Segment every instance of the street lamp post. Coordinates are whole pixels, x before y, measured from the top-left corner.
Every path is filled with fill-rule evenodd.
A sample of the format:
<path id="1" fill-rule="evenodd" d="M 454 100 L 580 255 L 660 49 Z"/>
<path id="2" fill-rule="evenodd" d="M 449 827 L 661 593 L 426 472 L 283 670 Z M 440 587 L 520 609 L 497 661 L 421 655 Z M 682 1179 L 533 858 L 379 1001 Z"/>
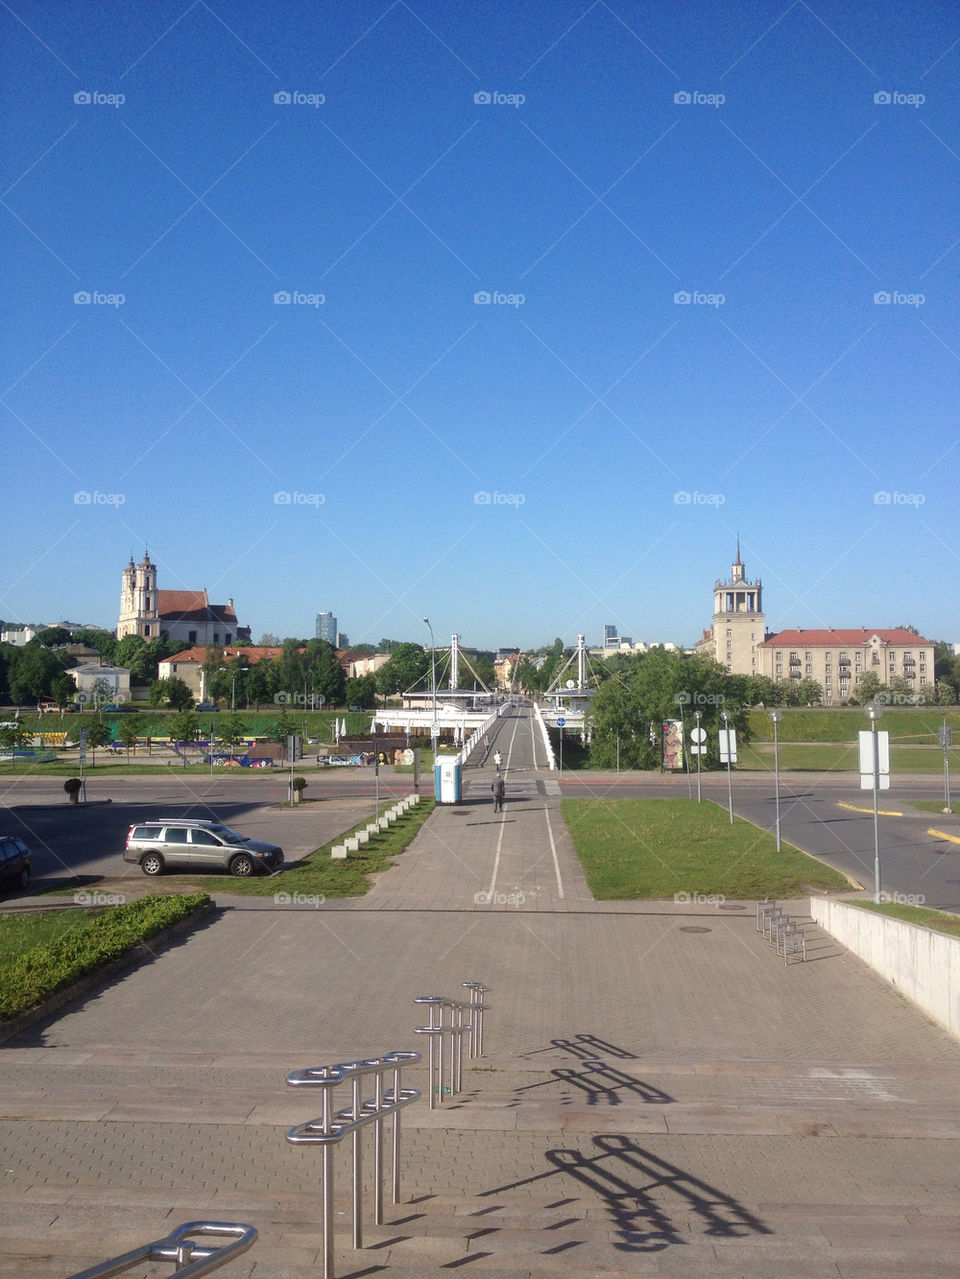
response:
<path id="1" fill-rule="evenodd" d="M 733 801 L 732 794 L 732 775 L 730 727 L 729 726 L 730 717 L 728 711 L 724 710 L 721 713 L 724 724 L 727 758 L 728 788 L 728 807 L 730 824 L 734 823 Z"/>
<path id="2" fill-rule="evenodd" d="M 873 776 L 873 816 L 875 857 L 874 862 L 875 894 L 875 903 L 881 902 L 881 878 L 879 844 L 879 788 L 880 770 L 879 747 L 877 721 L 882 713 L 882 706 L 875 702 L 869 702 L 864 709 L 871 720 Z"/>
<path id="3" fill-rule="evenodd" d="M 433 749 L 434 766 L 436 766 L 438 751 L 437 691 L 436 680 L 435 645 L 434 636 L 429 618 L 424 616 L 423 620 L 430 632 L 431 648 L 431 668 L 432 690 L 433 721 L 431 728 L 431 737 Z"/>
<path id="4" fill-rule="evenodd" d="M 779 775 L 778 734 L 778 725 L 782 717 L 782 711 L 778 709 L 771 709 L 769 714 L 773 724 L 774 738 L 775 764 L 776 823 L 776 850 L 781 852 L 781 809 Z"/>
<path id="5" fill-rule="evenodd" d="M 695 711 L 696 727 L 697 767 L 697 796 L 698 804 L 702 802 L 702 780 L 701 767 L 702 747 L 701 726 L 702 712 L 698 710 Z"/>

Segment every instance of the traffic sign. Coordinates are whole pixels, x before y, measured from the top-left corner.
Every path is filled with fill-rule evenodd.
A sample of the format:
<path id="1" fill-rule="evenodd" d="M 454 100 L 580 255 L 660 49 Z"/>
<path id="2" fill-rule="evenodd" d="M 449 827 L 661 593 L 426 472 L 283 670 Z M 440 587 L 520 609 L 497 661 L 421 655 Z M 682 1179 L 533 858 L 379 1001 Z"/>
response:
<path id="1" fill-rule="evenodd" d="M 566 722 L 565 717 L 558 717 L 556 721 L 558 727 L 564 727 Z"/>
<path id="2" fill-rule="evenodd" d="M 707 749 L 706 746 L 701 746 L 695 745 L 690 747 L 690 751 L 691 755 L 703 755 L 707 753 Z"/>
<path id="3" fill-rule="evenodd" d="M 890 789 L 889 733 L 885 731 L 860 730 L 859 735 L 859 758 L 860 788 L 866 790 L 873 789 L 875 776 L 878 789 Z M 874 758 L 874 737 L 876 738 L 877 758 Z"/>
<path id="4" fill-rule="evenodd" d="M 720 763 L 734 763 L 738 762 L 737 751 L 736 730 L 732 729 L 722 729 L 719 731 Z"/>
<path id="5" fill-rule="evenodd" d="M 691 740 L 701 746 L 707 739 L 707 734 L 706 730 L 700 727 L 695 727 L 690 734 Z"/>

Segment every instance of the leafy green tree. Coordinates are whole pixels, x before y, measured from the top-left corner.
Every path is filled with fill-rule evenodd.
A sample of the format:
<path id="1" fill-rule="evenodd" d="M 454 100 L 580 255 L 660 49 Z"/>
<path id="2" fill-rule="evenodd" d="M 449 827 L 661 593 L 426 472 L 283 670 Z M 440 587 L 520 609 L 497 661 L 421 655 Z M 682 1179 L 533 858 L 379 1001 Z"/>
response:
<path id="1" fill-rule="evenodd" d="M 175 675 L 165 679 L 158 679 L 153 681 L 150 686 L 149 700 L 152 706 L 168 706 L 178 710 L 187 710 L 193 705 L 193 694 L 187 683 Z"/>
<path id="2" fill-rule="evenodd" d="M 431 657 L 421 646 L 414 643 L 399 643 L 392 649 L 390 658 L 376 674 L 378 691 L 385 696 L 399 695 L 413 687 L 421 685 L 431 670 Z"/>
<path id="3" fill-rule="evenodd" d="M 187 743 L 191 743 L 195 741 L 199 730 L 200 724 L 199 716 L 193 710 L 183 709 L 172 717 L 169 723 L 170 736 L 173 741 Z"/>
<path id="4" fill-rule="evenodd" d="M 328 641 L 313 639 L 307 643 L 305 653 L 308 683 L 308 693 L 322 694 L 326 706 L 337 706 L 344 704 L 346 678 L 335 649 Z"/>
<path id="5" fill-rule="evenodd" d="M 271 729 L 271 738 L 281 743 L 285 743 L 287 738 L 296 732 L 297 726 L 294 721 L 286 711 L 281 711 L 278 715 Z"/>
<path id="6" fill-rule="evenodd" d="M 61 710 L 76 699 L 77 690 L 74 681 L 62 670 L 58 675 L 54 676 L 51 682 L 51 694 L 57 705 Z"/>
<path id="7" fill-rule="evenodd" d="M 113 740 L 109 726 L 96 721 L 86 726 L 87 738 L 87 744 L 91 751 L 92 766 L 95 767 L 96 759 L 96 750 L 109 744 Z"/>
<path id="8" fill-rule="evenodd" d="M 352 677 L 346 681 L 344 693 L 344 701 L 346 705 L 351 706 L 355 705 L 363 709 L 375 708 L 377 692 L 377 683 L 375 674 L 368 674 L 360 677 Z"/>
<path id="9" fill-rule="evenodd" d="M 63 627 L 55 626 L 42 629 L 36 636 L 37 641 L 45 647 L 50 648 L 71 642 L 71 633 Z"/>
<path id="10" fill-rule="evenodd" d="M 225 665 L 222 646 L 216 645 L 210 645 L 207 649 L 202 665 L 204 696 L 207 701 L 215 701 L 223 696 L 224 679 L 222 669 Z"/>
<path id="11" fill-rule="evenodd" d="M 862 675 L 859 683 L 856 688 L 858 701 L 862 704 L 875 700 L 883 687 L 879 675 L 873 671 L 868 671 Z"/>
<path id="12" fill-rule="evenodd" d="M 823 689 L 820 683 L 812 678 L 806 678 L 799 681 L 797 692 L 799 704 L 811 706 L 821 705 L 823 696 Z"/>
<path id="13" fill-rule="evenodd" d="M 31 735 L 24 725 L 17 721 L 13 721 L 0 726 L 0 748 L 5 752 L 11 752 L 21 749 L 27 739 Z"/>
<path id="14" fill-rule="evenodd" d="M 251 667 L 249 675 L 246 680 L 246 695 L 248 706 L 251 702 L 257 708 L 272 701 L 278 686 L 277 665 L 275 661 L 266 659 L 258 662 Z"/>
<path id="15" fill-rule="evenodd" d="M 55 655 L 34 640 L 17 650 L 10 663 L 9 674 L 10 694 L 17 704 L 50 695 L 53 681 L 63 670 Z"/>
<path id="16" fill-rule="evenodd" d="M 942 706 L 952 706 L 957 704 L 957 692 L 952 683 L 945 679 L 937 682 L 936 687 L 937 703 Z"/>
<path id="17" fill-rule="evenodd" d="M 118 641 L 114 632 L 95 628 L 81 628 L 74 632 L 72 638 L 73 642 L 94 649 L 99 652 L 104 662 L 113 664 Z"/>
<path id="18" fill-rule="evenodd" d="M 225 714 L 218 717 L 216 724 L 216 729 L 218 738 L 228 750 L 229 754 L 234 754 L 236 745 L 247 736 L 245 725 L 241 716 L 234 714 Z"/>

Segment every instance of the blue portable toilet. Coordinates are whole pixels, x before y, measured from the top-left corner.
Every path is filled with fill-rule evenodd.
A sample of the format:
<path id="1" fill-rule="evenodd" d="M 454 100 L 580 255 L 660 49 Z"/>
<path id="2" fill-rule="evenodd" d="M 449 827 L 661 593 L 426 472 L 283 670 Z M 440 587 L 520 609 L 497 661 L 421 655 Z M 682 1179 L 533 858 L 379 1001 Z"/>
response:
<path id="1" fill-rule="evenodd" d="M 462 767 L 459 756 L 445 756 L 438 759 L 434 766 L 435 790 L 435 798 L 437 803 L 459 803 L 462 796 Z"/>

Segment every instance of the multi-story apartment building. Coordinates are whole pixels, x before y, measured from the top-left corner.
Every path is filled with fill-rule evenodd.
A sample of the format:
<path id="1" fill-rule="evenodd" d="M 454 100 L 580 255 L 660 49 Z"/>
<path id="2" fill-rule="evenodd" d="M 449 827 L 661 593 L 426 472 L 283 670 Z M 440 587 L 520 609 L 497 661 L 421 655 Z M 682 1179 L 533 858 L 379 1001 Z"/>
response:
<path id="1" fill-rule="evenodd" d="M 857 695 L 857 688 L 866 672 L 873 672 L 885 686 L 896 677 L 902 677 L 911 694 L 918 694 L 925 686 L 934 684 L 934 644 L 906 629 L 796 629 L 771 634 L 760 647 L 759 673 L 779 682 L 813 679 L 822 687 L 824 705 L 837 704 Z"/>

